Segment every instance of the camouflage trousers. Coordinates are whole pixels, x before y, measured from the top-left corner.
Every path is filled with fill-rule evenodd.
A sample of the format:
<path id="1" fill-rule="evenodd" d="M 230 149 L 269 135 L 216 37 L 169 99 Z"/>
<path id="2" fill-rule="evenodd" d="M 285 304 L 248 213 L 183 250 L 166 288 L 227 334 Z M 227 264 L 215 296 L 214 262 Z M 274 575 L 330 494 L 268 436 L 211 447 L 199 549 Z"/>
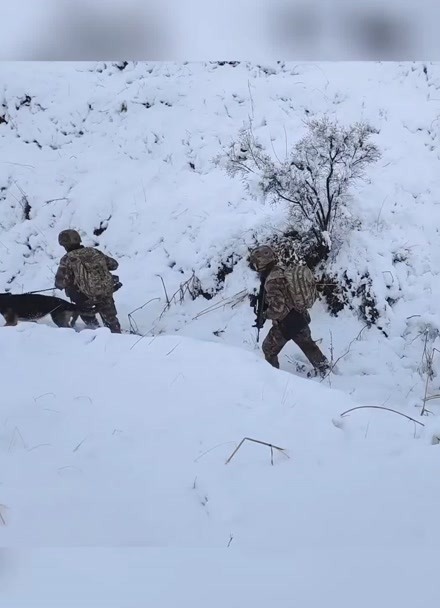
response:
<path id="1" fill-rule="evenodd" d="M 114 296 L 110 296 L 92 304 L 95 308 L 94 313 L 80 315 L 80 317 L 87 327 L 91 329 L 96 329 L 100 327 L 98 320 L 95 313 L 98 313 L 101 317 L 103 324 L 110 329 L 111 333 L 121 333 L 121 329 L 119 321 L 117 317 L 117 312 L 113 297 Z M 83 295 L 73 290 L 66 291 L 66 295 L 74 302 L 79 305 L 84 305 L 84 307 L 92 306 L 89 300 Z"/>
<path id="2" fill-rule="evenodd" d="M 266 359 L 272 366 L 279 368 L 279 364 L 278 355 L 290 339 L 299 347 L 316 370 L 323 370 L 328 366 L 328 362 L 326 358 L 312 338 L 310 329 L 308 324 L 297 332 L 291 335 L 291 338 L 285 337 L 278 323 L 274 323 L 268 334 L 263 342 L 262 349 Z"/>
<path id="3" fill-rule="evenodd" d="M 121 333 L 121 329 L 119 321 L 117 317 L 117 312 L 114 300 L 112 296 L 110 296 L 94 304 L 96 312 L 100 315 L 104 325 L 109 328 L 112 333 Z M 95 318 L 95 322 L 98 323 L 96 317 Z"/>

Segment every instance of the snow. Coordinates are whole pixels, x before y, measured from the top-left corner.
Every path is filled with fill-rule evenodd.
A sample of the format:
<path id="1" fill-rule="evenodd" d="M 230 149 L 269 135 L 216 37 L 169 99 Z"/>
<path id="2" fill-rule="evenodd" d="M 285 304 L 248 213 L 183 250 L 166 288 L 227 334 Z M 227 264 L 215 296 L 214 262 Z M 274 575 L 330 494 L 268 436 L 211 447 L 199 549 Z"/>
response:
<path id="1" fill-rule="evenodd" d="M 30 547 L 151 548 L 153 552 L 128 558 L 135 572 L 127 576 L 133 585 L 133 598 L 154 597 L 179 570 L 174 561 L 184 560 L 189 577 L 194 561 L 203 582 L 197 596 L 200 607 L 216 579 L 202 571 L 212 569 L 228 585 L 245 587 L 253 578 L 218 572 L 218 563 L 226 562 L 257 572 L 266 567 L 269 554 L 274 575 L 269 575 L 251 592 L 260 606 L 266 597 L 291 597 L 303 593 L 301 585 L 289 590 L 285 580 L 279 589 L 277 581 L 289 563 L 295 570 L 313 546 L 316 556 L 337 548 L 345 556 L 354 550 L 398 550 L 437 547 L 440 537 L 437 527 L 427 527 L 426 521 L 435 518 L 440 489 L 434 481 L 438 465 L 437 449 L 430 445 L 434 426 L 418 428 L 411 422 L 384 411 L 370 421 L 362 410 L 341 419 L 340 414 L 356 404 L 344 393 L 269 367 L 256 353 L 178 336 L 139 339 L 134 336 L 112 336 L 108 330 L 74 332 L 24 323 L 15 328 L 5 328 L 0 335 L 2 351 L 7 352 L 2 373 L 15 387 L 2 407 L 2 515 L 6 524 L 1 528 L 2 546 L 14 546 L 18 557 L 5 557 L 13 571 L 11 597 L 26 597 L 13 583 L 28 571 L 26 581 L 50 607 L 62 591 L 60 582 L 48 585 L 45 569 L 71 586 L 68 570 L 74 563 L 83 583 L 70 596 L 64 592 L 62 605 L 73 606 L 82 593 L 91 601 L 89 577 L 82 571 L 84 558 L 99 578 L 109 567 L 120 575 L 119 560 L 126 558 L 108 553 L 96 564 L 93 553 L 81 558 L 77 552 L 63 554 L 60 562 L 53 553 L 20 552 Z M 287 456 L 274 451 L 272 467 L 269 447 L 247 442 L 226 466 L 225 462 L 239 441 L 246 436 L 285 448 Z M 162 562 L 167 568 L 146 591 L 136 568 L 154 572 Z M 113 582 L 94 590 L 110 605 L 134 605 L 115 601 Z M 29 577 L 31 567 L 42 575 Z M 173 602 L 169 590 L 164 601 Z M 169 549 L 168 557 L 157 549 Z M 213 603 L 220 606 L 222 594 Z"/>
<path id="2" fill-rule="evenodd" d="M 364 608 L 374 605 L 397 605 L 407 608 L 416 605 L 421 601 L 435 604 L 438 590 L 436 581 L 437 565 L 434 553 L 412 552 L 411 556 L 384 549 L 379 553 L 365 551 L 356 555 L 345 550 L 322 552 L 306 548 L 299 551 L 294 548 L 289 554 L 277 553 L 269 555 L 220 551 L 144 549 L 131 550 L 126 548 L 112 549 L 93 548 L 64 551 L 49 549 L 35 549 L 24 555 L 18 551 L 10 551 L 7 555 L 12 579 L 6 596 L 8 608 L 20 608 L 31 606 L 54 608 L 101 607 L 121 608 L 154 605 L 172 608 L 181 602 L 185 605 L 221 607 L 227 605 L 238 608 L 244 604 L 262 608 L 273 603 L 299 604 L 307 608 L 336 605 L 345 608 L 355 605 Z M 30 601 L 27 586 L 18 584 L 23 580 L 35 590 Z M 422 581 L 413 570 L 418 568 L 423 569 Z M 80 581 L 72 577 L 72 572 L 77 573 Z"/>
<path id="3" fill-rule="evenodd" d="M 1 116 L 0 191 L 0 289 L 17 293 L 50 287 L 62 251 L 57 242 L 58 231 L 70 227 L 80 229 L 85 244 L 95 244 L 121 262 L 118 272 L 124 285 L 115 295 L 121 323 L 128 332 L 130 311 L 140 335 L 112 336 L 106 329 L 73 331 L 54 328 L 49 320 L 0 330 L 4 395 L 0 407 L 0 545 L 15 547 L 123 547 L 154 549 L 157 560 L 187 555 L 183 573 L 201 561 L 215 568 L 215 559 L 250 560 L 259 571 L 266 555 L 281 551 L 293 569 L 312 547 L 319 551 L 383 548 L 395 557 L 405 548 L 433 548 L 439 543 L 436 509 L 440 496 L 436 435 L 440 436 L 436 400 L 428 401 L 429 416 L 419 417 L 427 380 L 423 364 L 424 332 L 429 329 L 429 349 L 438 348 L 440 251 L 438 247 L 438 108 L 436 100 L 440 77 L 438 64 L 304 64 L 238 65 L 137 63 L 120 70 L 114 64 L 2 64 Z M 245 293 L 256 287 L 256 278 L 246 264 L 247 247 L 285 226 L 287 209 L 251 199 L 239 179 L 232 180 L 213 160 L 251 117 L 256 135 L 278 156 L 304 133 L 304 117 L 325 113 L 347 123 L 366 118 L 379 130 L 376 140 L 384 156 L 353 193 L 353 213 L 360 222 L 329 262 L 335 275 L 345 272 L 358 286 L 368 270 L 380 314 L 378 327 L 367 328 L 352 310 L 332 318 L 321 301 L 312 309 L 312 335 L 337 363 L 337 373 L 324 380 L 306 378 L 296 366 L 310 366 L 293 344 L 285 348 L 279 372 L 263 361 Z M 214 298 L 179 301 L 178 287 L 195 273 L 205 292 L 217 288 L 217 272 L 233 253 L 234 268 Z M 279 559 L 273 573 L 255 594 L 255 602 L 291 597 L 280 573 L 287 573 Z M 269 447 L 246 441 L 228 465 L 224 463 L 245 436 L 286 448 L 289 458 L 275 450 L 273 467 Z M 341 418 L 343 411 L 361 405 L 383 405 L 415 418 L 423 427 L 389 411 L 363 408 Z M 428 395 L 439 393 L 436 357 Z M 169 296 L 177 292 L 177 299 L 167 308 L 162 279 Z M 24 192 L 31 207 L 25 220 L 22 202 Z M 122 605 L 111 590 L 106 605 Z M 207 604 L 202 593 L 193 606 Z"/>

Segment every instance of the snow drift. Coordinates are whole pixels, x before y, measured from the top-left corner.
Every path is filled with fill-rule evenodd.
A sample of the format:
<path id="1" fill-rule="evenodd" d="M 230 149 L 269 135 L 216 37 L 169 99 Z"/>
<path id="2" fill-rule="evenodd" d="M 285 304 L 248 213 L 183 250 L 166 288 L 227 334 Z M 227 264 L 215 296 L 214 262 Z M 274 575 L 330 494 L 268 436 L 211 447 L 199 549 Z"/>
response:
<path id="1" fill-rule="evenodd" d="M 256 355 L 242 350 L 179 337 L 144 338 L 111 335 L 108 330 L 74 332 L 24 323 L 17 328 L 5 328 L 0 335 L 2 353 L 7 353 L 1 371 L 14 389 L 3 404 L 0 443 L 2 458 L 2 513 L 6 525 L 1 528 L 2 545 L 19 546 L 102 546 L 199 547 L 286 550 L 294 546 L 394 546 L 405 543 L 436 545 L 440 539 L 434 529 L 428 534 L 418 512 L 438 504 L 440 485 L 432 482 L 438 465 L 437 449 L 430 445 L 431 431 L 386 411 L 369 421 L 362 410 L 341 419 L 340 414 L 355 404 L 343 393 L 271 368 Z M 241 439 L 246 436 L 285 448 L 286 454 L 274 450 L 272 466 L 269 447 L 246 442 L 226 466 L 225 462 Z"/>

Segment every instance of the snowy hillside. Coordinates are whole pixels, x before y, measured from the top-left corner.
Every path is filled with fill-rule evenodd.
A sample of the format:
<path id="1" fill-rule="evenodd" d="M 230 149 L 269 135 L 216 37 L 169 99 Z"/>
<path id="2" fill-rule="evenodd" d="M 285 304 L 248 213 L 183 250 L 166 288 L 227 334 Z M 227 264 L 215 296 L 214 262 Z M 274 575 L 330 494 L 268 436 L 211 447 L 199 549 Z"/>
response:
<path id="1" fill-rule="evenodd" d="M 427 401 L 429 416 L 419 417 L 424 396 L 439 393 L 436 356 L 440 293 L 439 102 L 440 66 L 431 64 L 185 64 L 2 64 L 0 102 L 0 291 L 22 292 L 50 288 L 62 251 L 56 239 L 60 229 L 79 228 L 85 244 L 95 244 L 120 261 L 119 275 L 125 287 L 115 294 L 121 325 L 139 335 L 111 336 L 105 328 L 96 332 L 55 330 L 48 320 L 0 330 L 3 384 L 7 397 L 0 406 L 0 450 L 4 464 L 0 480 L 0 545 L 112 545 L 260 549 L 288 549 L 294 546 L 439 544 L 439 531 L 425 524 L 440 497 L 437 447 L 430 445 L 440 431 L 437 416 L 440 401 Z M 257 283 L 246 262 L 247 248 L 286 227 L 287 210 L 251 198 L 238 179 L 233 180 L 213 162 L 251 116 L 256 134 L 277 156 L 304 133 L 304 119 L 326 113 L 345 124 L 367 119 L 379 132 L 375 139 L 383 155 L 354 193 L 351 210 L 360 223 L 328 263 L 333 276 L 347 275 L 357 287 L 369 276 L 379 319 L 370 329 L 349 309 L 331 317 L 323 300 L 312 308 L 312 334 L 339 370 L 324 381 L 303 379 L 309 364 L 293 344 L 285 348 L 279 372 L 263 361 L 246 295 Z M 246 442 L 226 467 L 224 462 L 244 436 L 286 448 L 289 459 L 275 450 L 273 467 L 269 447 Z M 417 419 L 423 426 L 386 411 L 363 409 L 341 418 L 340 413 L 358 405 L 386 405 Z M 179 287 L 193 277 L 207 298 L 180 297 Z M 435 356 L 427 383 L 426 350 Z M 426 520 L 417 516 L 425 508 Z"/>

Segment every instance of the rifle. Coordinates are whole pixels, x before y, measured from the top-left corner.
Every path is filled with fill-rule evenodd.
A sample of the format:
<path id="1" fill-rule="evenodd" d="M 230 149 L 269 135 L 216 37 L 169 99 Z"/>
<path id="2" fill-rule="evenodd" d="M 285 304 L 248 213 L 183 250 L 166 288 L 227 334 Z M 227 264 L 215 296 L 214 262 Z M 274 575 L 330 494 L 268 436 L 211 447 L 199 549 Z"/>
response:
<path id="1" fill-rule="evenodd" d="M 256 315 L 256 320 L 253 326 L 257 328 L 257 338 L 256 342 L 259 343 L 259 338 L 260 330 L 264 325 L 265 321 L 264 314 L 266 306 L 265 305 L 265 281 L 266 280 L 262 279 L 260 285 L 260 289 L 258 294 L 253 301 L 254 311 Z"/>

